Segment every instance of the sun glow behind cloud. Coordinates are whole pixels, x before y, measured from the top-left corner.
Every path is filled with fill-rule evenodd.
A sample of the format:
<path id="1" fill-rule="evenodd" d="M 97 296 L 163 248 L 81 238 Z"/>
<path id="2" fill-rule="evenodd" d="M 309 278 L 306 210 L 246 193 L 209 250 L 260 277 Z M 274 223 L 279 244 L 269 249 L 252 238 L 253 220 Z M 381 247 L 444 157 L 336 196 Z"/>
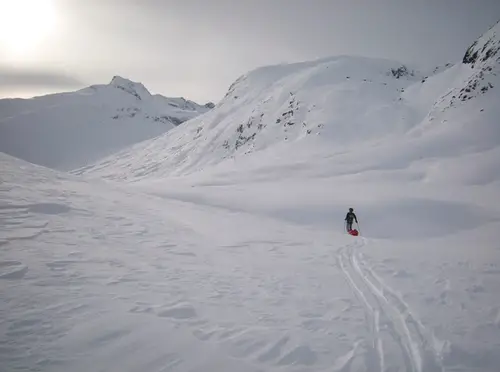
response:
<path id="1" fill-rule="evenodd" d="M 5 58 L 16 60 L 28 58 L 32 57 L 36 50 L 49 40 L 51 35 L 56 31 L 57 23 L 57 12 L 53 0 L 0 0 L 0 50 Z"/>

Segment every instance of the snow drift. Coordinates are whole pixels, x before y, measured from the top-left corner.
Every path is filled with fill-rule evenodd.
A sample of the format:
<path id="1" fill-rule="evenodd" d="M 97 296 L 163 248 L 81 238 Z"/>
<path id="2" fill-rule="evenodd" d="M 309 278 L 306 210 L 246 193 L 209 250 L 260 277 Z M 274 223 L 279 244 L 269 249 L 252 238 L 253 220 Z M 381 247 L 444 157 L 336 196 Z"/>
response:
<path id="1" fill-rule="evenodd" d="M 28 99 L 8 99 L 0 100 L 0 150 L 30 162 L 62 170 L 68 170 L 88 164 L 130 145 L 163 134 L 181 123 L 207 111 L 208 108 L 182 98 L 167 98 L 160 95 L 151 95 L 143 85 L 115 75 L 109 85 L 96 85 L 76 92 L 50 95 Z"/>

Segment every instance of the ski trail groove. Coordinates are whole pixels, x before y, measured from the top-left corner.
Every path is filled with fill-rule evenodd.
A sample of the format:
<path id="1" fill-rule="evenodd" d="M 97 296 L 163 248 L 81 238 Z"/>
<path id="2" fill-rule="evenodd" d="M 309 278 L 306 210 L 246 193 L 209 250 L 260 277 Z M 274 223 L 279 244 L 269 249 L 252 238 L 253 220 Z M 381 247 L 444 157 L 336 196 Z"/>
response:
<path id="1" fill-rule="evenodd" d="M 410 359 L 411 367 L 411 371 L 418 372 L 422 372 L 422 367 L 421 356 L 418 348 L 412 338 L 407 326 L 401 313 L 388 302 L 384 296 L 361 269 L 354 253 L 352 249 L 348 249 L 348 253 L 352 266 L 360 279 L 364 282 L 365 286 L 372 294 L 376 299 L 377 306 L 379 306 L 381 312 L 386 316 L 388 321 L 392 324 L 391 328 L 397 333 L 396 337 L 393 336 L 394 340 L 406 354 L 406 358 Z"/>
<path id="2" fill-rule="evenodd" d="M 415 363 L 416 371 L 421 372 L 442 372 L 443 368 L 440 362 L 439 353 L 432 346 L 431 338 L 425 334 L 428 333 L 420 320 L 413 315 L 409 305 L 403 300 L 401 296 L 385 283 L 369 266 L 362 258 L 361 253 L 352 251 L 351 252 L 356 271 L 362 276 L 374 294 L 377 296 L 399 321 L 403 329 Z"/>
<path id="3" fill-rule="evenodd" d="M 442 367 L 438 361 L 437 354 L 430 346 L 429 339 L 424 336 L 425 332 L 423 326 L 411 313 L 409 306 L 388 286 L 383 282 L 363 260 L 358 250 L 365 243 L 363 241 L 345 246 L 339 249 L 337 258 L 342 272 L 355 294 L 359 299 L 365 309 L 366 324 L 371 334 L 371 347 L 366 361 L 372 371 L 377 370 L 382 372 L 396 363 L 401 363 L 405 371 L 418 372 L 442 372 Z M 391 358 L 387 359 L 388 354 Z"/>
<path id="4" fill-rule="evenodd" d="M 439 354 L 432 346 L 431 339 L 422 323 L 413 315 L 409 306 L 396 291 L 391 288 L 374 272 L 364 260 L 358 249 L 364 245 L 363 241 L 339 248 L 337 259 L 342 272 L 353 291 L 364 307 L 366 323 L 371 333 L 371 347 L 366 361 L 370 367 L 370 371 L 376 370 L 383 372 L 386 368 L 386 352 L 396 352 L 404 365 L 406 371 L 417 372 L 442 372 L 443 368 L 440 362 Z M 384 324 L 387 328 L 381 329 L 380 324 Z M 396 346 L 391 349 L 392 344 Z"/>
<path id="5" fill-rule="evenodd" d="M 378 371 L 383 372 L 385 368 L 384 363 L 384 358 L 383 345 L 380 336 L 380 314 L 368 299 L 366 290 L 364 291 L 356 284 L 356 280 L 354 276 L 349 257 L 345 255 L 345 249 L 349 247 L 342 247 L 338 256 L 338 262 L 343 274 L 356 295 L 364 305 L 365 311 L 365 317 L 367 325 L 370 330 L 372 338 L 371 343 L 371 347 L 368 354 L 369 356 L 368 364 L 373 366 L 378 365 Z"/>

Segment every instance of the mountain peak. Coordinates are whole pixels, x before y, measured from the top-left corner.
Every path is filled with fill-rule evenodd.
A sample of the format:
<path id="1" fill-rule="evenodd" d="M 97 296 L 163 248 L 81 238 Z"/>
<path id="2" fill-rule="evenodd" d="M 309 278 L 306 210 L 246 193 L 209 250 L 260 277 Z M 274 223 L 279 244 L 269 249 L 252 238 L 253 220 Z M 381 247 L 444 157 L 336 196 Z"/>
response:
<path id="1" fill-rule="evenodd" d="M 117 75 L 115 75 L 112 79 L 109 85 L 116 88 L 120 89 L 134 96 L 139 100 L 142 100 L 148 97 L 151 97 L 151 94 L 145 87 L 142 83 L 134 82 L 130 80 Z"/>

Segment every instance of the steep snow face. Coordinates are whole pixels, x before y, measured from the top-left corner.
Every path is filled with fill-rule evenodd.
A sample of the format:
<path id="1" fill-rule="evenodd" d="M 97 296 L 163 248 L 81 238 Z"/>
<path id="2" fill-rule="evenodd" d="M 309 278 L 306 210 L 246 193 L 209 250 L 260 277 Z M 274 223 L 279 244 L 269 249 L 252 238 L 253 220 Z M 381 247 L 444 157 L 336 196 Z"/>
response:
<path id="1" fill-rule="evenodd" d="M 500 95 L 498 88 L 500 84 L 500 56 L 499 52 L 500 40 L 500 23 L 497 23 L 468 49 L 461 63 L 441 73 L 430 78 L 423 84 L 411 87 L 404 98 L 414 103 L 423 119 L 409 134 L 412 138 L 418 138 L 422 153 L 433 159 L 427 173 L 426 181 L 443 181 L 447 172 L 452 172 L 451 179 L 469 184 L 481 184 L 500 181 L 500 159 L 498 155 L 500 148 L 500 128 L 498 124 Z M 436 97 L 435 102 L 431 105 L 430 97 Z M 430 105 L 430 109 L 424 108 Z"/>
<path id="2" fill-rule="evenodd" d="M 161 135 L 183 122 L 208 111 L 208 108 L 183 99 L 165 97 L 158 95 L 152 96 L 143 85 L 115 76 L 109 85 L 95 85 L 76 92 L 50 95 L 26 100 L 16 99 L 0 100 L 0 151 L 10 154 L 33 163 L 61 170 L 70 170 L 95 161 L 132 144 Z"/>
<path id="3" fill-rule="evenodd" d="M 486 65 L 494 64 L 500 60 L 499 50 L 500 52 L 500 22 L 493 26 L 486 32 L 475 42 L 471 46 L 467 51 L 463 59 L 463 64 L 470 64 L 474 67 L 482 68 Z"/>
<path id="4" fill-rule="evenodd" d="M 498 74 L 500 73 L 500 21 L 489 30 L 468 49 L 463 59 L 463 64 L 470 67 L 470 75 L 467 81 L 457 94 L 452 98 L 456 100 L 470 100 L 481 95 L 485 94 L 496 85 L 498 84 L 499 80 Z"/>

